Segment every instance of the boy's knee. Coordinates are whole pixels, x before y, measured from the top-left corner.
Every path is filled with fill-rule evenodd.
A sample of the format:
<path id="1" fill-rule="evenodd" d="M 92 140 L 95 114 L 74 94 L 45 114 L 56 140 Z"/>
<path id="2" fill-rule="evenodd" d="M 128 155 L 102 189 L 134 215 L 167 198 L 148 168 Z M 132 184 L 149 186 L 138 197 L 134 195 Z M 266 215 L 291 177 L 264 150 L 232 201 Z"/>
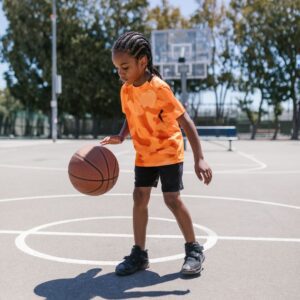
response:
<path id="1" fill-rule="evenodd" d="M 181 205 L 181 201 L 178 193 L 164 193 L 164 201 L 167 206 L 171 209 L 176 209 L 180 207 Z"/>
<path id="2" fill-rule="evenodd" d="M 137 188 L 134 190 L 133 197 L 134 203 L 136 206 L 145 207 L 148 205 L 149 200 L 150 196 L 150 192 L 148 190 L 138 189 Z"/>

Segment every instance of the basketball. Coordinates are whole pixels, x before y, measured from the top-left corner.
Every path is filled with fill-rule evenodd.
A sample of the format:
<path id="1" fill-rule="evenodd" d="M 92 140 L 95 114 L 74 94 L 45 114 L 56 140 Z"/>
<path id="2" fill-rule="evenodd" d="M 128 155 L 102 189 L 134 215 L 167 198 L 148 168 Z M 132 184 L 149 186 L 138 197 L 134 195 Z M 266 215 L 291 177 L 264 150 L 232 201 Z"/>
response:
<path id="1" fill-rule="evenodd" d="M 94 196 L 102 195 L 112 189 L 118 179 L 119 171 L 119 167 L 118 162 L 114 154 L 108 149 L 102 146 L 88 145 L 75 152 L 71 158 L 68 167 L 68 172 L 70 180 L 75 189 L 84 194 Z"/>

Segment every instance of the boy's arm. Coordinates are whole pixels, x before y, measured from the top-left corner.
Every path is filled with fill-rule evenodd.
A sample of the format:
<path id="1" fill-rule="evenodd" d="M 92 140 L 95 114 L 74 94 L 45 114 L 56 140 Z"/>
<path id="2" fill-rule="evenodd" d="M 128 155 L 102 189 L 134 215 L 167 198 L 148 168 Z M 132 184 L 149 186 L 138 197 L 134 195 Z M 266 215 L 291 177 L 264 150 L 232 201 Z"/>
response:
<path id="1" fill-rule="evenodd" d="M 119 135 L 109 136 L 106 137 L 100 141 L 101 146 L 102 145 L 111 144 L 119 144 L 123 142 L 126 137 L 127 137 L 129 133 L 129 129 L 126 117 L 125 120 L 121 129 Z"/>
<path id="2" fill-rule="evenodd" d="M 192 149 L 194 157 L 195 166 L 195 170 L 196 174 L 201 181 L 204 179 L 204 184 L 209 184 L 212 179 L 212 171 L 207 163 L 205 162 L 203 153 L 199 137 L 195 126 L 193 121 L 192 121 L 189 116 L 186 112 L 180 116 L 177 120 L 180 125 L 183 129 L 188 139 Z"/>
<path id="3" fill-rule="evenodd" d="M 122 141 L 123 143 L 123 141 L 129 134 L 129 129 L 127 119 L 125 118 L 123 125 L 120 131 L 119 135 Z"/>

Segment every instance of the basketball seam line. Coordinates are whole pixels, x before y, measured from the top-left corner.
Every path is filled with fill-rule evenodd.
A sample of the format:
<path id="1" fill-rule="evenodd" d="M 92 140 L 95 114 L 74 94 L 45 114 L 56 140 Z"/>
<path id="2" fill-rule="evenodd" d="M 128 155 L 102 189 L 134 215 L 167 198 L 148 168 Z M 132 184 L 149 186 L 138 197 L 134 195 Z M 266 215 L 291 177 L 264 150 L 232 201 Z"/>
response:
<path id="1" fill-rule="evenodd" d="M 117 176 L 107 179 L 90 179 L 84 178 L 74 175 L 73 174 L 69 172 L 69 176 L 70 175 L 77 179 L 88 181 L 102 182 L 105 181 L 113 180 L 119 177 Z"/>
<path id="2" fill-rule="evenodd" d="M 109 150 L 108 152 L 107 149 L 103 147 L 101 147 L 97 148 L 101 151 L 100 152 L 104 159 L 106 164 L 108 177 L 110 175 L 110 171 L 108 166 L 108 162 L 106 158 L 106 157 L 102 151 L 107 151 L 105 152 L 109 153 L 109 155 L 111 154 Z M 109 182 L 107 182 L 106 191 L 108 190 L 109 186 Z M 91 192 L 95 192 L 97 189 L 94 191 Z M 97 188 L 100 189 L 100 187 Z"/>
<path id="3" fill-rule="evenodd" d="M 103 174 L 100 169 L 99 169 L 92 163 L 87 159 L 84 157 L 83 157 L 77 153 L 75 153 L 75 157 L 76 156 L 87 162 L 87 163 L 95 169 L 101 174 L 103 180 L 104 177 Z"/>
<path id="4" fill-rule="evenodd" d="M 103 181 L 101 186 L 96 188 L 97 189 L 95 189 L 91 191 L 85 193 L 87 194 L 92 194 L 96 192 L 100 189 L 102 188 L 103 183 Z M 113 181 L 113 185 L 111 186 L 114 186 L 116 182 L 117 177 L 113 177 L 112 179 Z M 109 191 L 108 190 L 107 188 L 105 192 Z"/>
<path id="5" fill-rule="evenodd" d="M 112 154 L 107 148 L 103 147 L 99 148 L 99 149 L 104 159 L 105 159 L 108 172 L 108 175 L 110 175 L 110 171 L 108 167 L 108 162 L 105 155 L 104 154 L 106 150 L 106 154 L 107 154 L 114 158 L 113 152 Z M 106 192 L 112 188 L 115 184 L 117 180 L 118 176 L 116 176 L 112 178 L 113 182 L 112 186 L 109 188 L 109 181 L 107 181 L 107 183 Z M 92 195 L 102 188 L 102 186 L 104 182 L 102 182 L 102 185 L 97 188 L 91 191 L 87 192 L 85 193 L 91 195 Z M 115 160 L 115 168 L 118 162 L 117 163 L 117 159 L 113 159 Z M 115 175 L 114 173 L 113 171 L 113 175 Z M 104 152 L 104 153 L 102 152 L 103 150 Z"/>
<path id="6" fill-rule="evenodd" d="M 114 176 L 115 174 L 116 167 L 118 162 L 116 158 L 115 161 L 115 163 L 113 173 Z"/>

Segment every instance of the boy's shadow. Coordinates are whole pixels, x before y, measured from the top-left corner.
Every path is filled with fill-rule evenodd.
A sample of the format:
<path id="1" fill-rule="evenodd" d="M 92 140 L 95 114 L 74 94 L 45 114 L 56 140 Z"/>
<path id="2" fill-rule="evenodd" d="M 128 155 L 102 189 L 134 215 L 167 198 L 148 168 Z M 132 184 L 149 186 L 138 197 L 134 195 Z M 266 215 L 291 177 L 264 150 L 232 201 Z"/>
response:
<path id="1" fill-rule="evenodd" d="M 189 290 L 174 290 L 138 291 L 126 292 L 128 290 L 140 287 L 145 287 L 167 282 L 180 278 L 180 274 L 178 273 L 169 274 L 162 276 L 151 271 L 147 271 L 139 272 L 130 276 L 121 277 L 111 273 L 98 276 L 96 275 L 102 270 L 99 268 L 89 270 L 85 273 L 80 274 L 74 278 L 64 279 L 58 279 L 45 282 L 37 286 L 34 290 L 35 294 L 44 297 L 48 300 L 87 300 L 98 296 L 105 299 L 125 299 L 143 297 L 157 297 L 169 295 L 184 295 L 190 292 Z"/>

